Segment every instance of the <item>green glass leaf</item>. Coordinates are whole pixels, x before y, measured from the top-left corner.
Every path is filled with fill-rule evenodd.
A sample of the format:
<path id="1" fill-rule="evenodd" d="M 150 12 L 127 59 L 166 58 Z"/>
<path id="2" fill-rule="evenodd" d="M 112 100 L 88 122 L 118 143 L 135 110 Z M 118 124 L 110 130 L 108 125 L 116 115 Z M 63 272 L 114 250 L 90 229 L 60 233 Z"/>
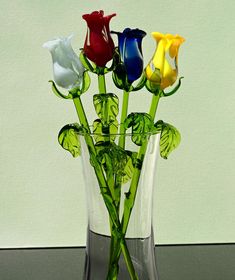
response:
<path id="1" fill-rule="evenodd" d="M 89 89 L 90 85 L 91 82 L 90 77 L 87 70 L 85 71 L 84 71 L 82 79 L 82 83 L 81 84 L 82 86 L 77 87 L 70 90 L 69 89 L 70 96 L 71 94 L 72 98 L 75 98 L 81 96 L 81 94 L 85 93 L 88 89 Z"/>
<path id="2" fill-rule="evenodd" d="M 160 154 L 162 158 L 167 159 L 169 155 L 173 150 L 177 148 L 180 143 L 181 139 L 181 137 L 180 133 L 173 125 L 166 123 L 165 123 L 161 120 L 155 124 L 155 126 L 158 132 L 161 132 L 160 141 Z"/>
<path id="3" fill-rule="evenodd" d="M 82 50 L 79 56 L 80 60 L 85 68 L 91 72 L 94 72 L 94 68 L 90 62 L 87 58 L 83 50 Z"/>
<path id="4" fill-rule="evenodd" d="M 150 115 L 146 113 L 132 113 L 128 115 L 124 123 L 124 125 L 126 129 L 131 127 L 132 129 L 132 140 L 136 145 L 141 146 L 148 136 L 148 133 L 152 132 L 155 128 L 154 129 L 154 124 L 152 119 Z"/>
<path id="5" fill-rule="evenodd" d="M 143 88 L 145 85 L 147 81 L 147 79 L 145 74 L 144 71 L 138 82 L 136 86 L 132 86 L 132 90 L 131 88 L 132 91 L 137 91 Z"/>
<path id="6" fill-rule="evenodd" d="M 116 87 L 120 89 L 124 90 L 128 92 L 133 88 L 129 82 L 128 83 L 128 78 L 127 76 L 125 67 L 123 63 L 121 62 L 117 64 L 112 74 L 113 81 Z"/>
<path id="7" fill-rule="evenodd" d="M 110 175 L 110 173 L 121 177 L 122 178 L 122 182 L 125 183 L 132 178 L 132 175 L 134 170 L 131 153 L 130 151 L 126 151 L 117 145 L 113 142 L 106 142 L 102 143 L 96 144 L 97 154 L 97 158 L 98 162 L 102 165 L 106 173 Z"/>
<path id="8" fill-rule="evenodd" d="M 154 94 L 155 95 L 159 94 L 159 91 L 161 91 L 160 87 L 162 74 L 161 73 L 159 69 L 157 68 L 156 67 L 152 75 L 150 80 L 147 79 L 146 83 L 145 84 L 146 87 L 148 91 Z M 152 82 L 153 79 L 156 82 Z"/>
<path id="9" fill-rule="evenodd" d="M 167 93 L 163 91 L 162 91 L 160 96 L 163 97 L 167 97 L 172 95 L 176 92 L 178 92 L 176 91 L 180 88 L 181 84 L 181 80 L 185 77 L 181 77 L 180 76 L 179 81 L 175 88 L 171 91 Z"/>
<path id="10" fill-rule="evenodd" d="M 107 73 L 113 71 L 120 62 L 121 61 L 120 56 L 118 49 L 119 48 L 115 48 L 112 61 L 112 65 L 109 67 L 105 67 L 104 72 L 105 75 Z"/>
<path id="11" fill-rule="evenodd" d="M 58 135 L 58 139 L 59 143 L 63 148 L 71 153 L 73 157 L 76 157 L 80 155 L 81 151 L 81 147 L 78 135 L 79 134 L 77 133 L 81 131 L 81 127 L 76 123 L 72 124 L 69 124 L 64 126 L 60 131 Z"/>
<path id="12" fill-rule="evenodd" d="M 137 157 L 137 153 L 131 152 L 130 152 L 131 154 L 132 155 L 128 155 L 128 152 L 130 151 L 125 151 L 127 152 L 127 161 L 123 171 L 122 178 L 122 183 L 124 184 L 128 182 L 128 181 L 132 179 L 133 174 L 134 170 L 134 161 Z"/>
<path id="13" fill-rule="evenodd" d="M 55 95 L 61 98 L 66 99 L 72 99 L 73 97 L 73 96 L 70 92 L 67 96 L 61 93 L 56 86 L 57 85 L 53 82 L 55 81 L 50 80 L 49 81 L 52 85 L 52 90 Z"/>
<path id="14" fill-rule="evenodd" d="M 106 126 L 110 123 L 116 120 L 116 116 L 118 115 L 119 107 L 119 102 L 118 98 L 115 94 L 111 93 L 106 93 L 108 94 L 97 94 L 93 96 L 93 101 L 96 112 L 99 117 L 104 125 Z"/>
<path id="15" fill-rule="evenodd" d="M 106 127 L 105 128 L 100 119 L 98 119 L 93 122 L 93 133 L 98 135 L 94 135 L 94 138 L 97 144 L 99 142 L 114 141 L 115 139 L 115 134 L 117 134 L 118 130 L 118 121 L 116 120 L 110 123 L 108 123 L 110 124 Z M 102 135 L 104 134 L 107 134 L 107 136 Z"/>
<path id="16" fill-rule="evenodd" d="M 148 80 L 147 80 L 145 84 L 146 87 L 148 91 L 154 94 L 154 95 L 158 95 L 162 90 L 161 90 L 159 85 L 152 82 Z"/>
<path id="17" fill-rule="evenodd" d="M 81 93 L 83 93 L 87 91 L 89 89 L 91 81 L 90 77 L 88 73 L 88 71 L 84 71 L 82 84 Z"/>

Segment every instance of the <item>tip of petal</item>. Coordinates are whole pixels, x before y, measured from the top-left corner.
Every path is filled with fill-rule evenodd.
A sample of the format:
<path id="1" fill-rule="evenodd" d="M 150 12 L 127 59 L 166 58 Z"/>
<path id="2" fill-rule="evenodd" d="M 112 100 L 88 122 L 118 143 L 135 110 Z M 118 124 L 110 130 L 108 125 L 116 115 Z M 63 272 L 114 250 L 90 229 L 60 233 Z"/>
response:
<path id="1" fill-rule="evenodd" d="M 163 38 L 165 37 L 165 35 L 159 32 L 152 32 L 151 34 L 155 40 L 156 39 L 158 41 Z"/>
<path id="2" fill-rule="evenodd" d="M 175 35 L 171 38 L 177 41 L 181 43 L 180 44 L 184 42 L 185 40 L 186 39 L 181 36 L 177 34 Z"/>
<path id="3" fill-rule="evenodd" d="M 184 42 L 185 40 L 184 38 L 177 34 L 176 35 L 170 34 L 169 33 L 165 34 L 158 32 L 153 32 L 151 33 L 155 40 L 156 39 L 158 41 L 162 40 L 160 39 L 172 40 L 180 42 L 180 44 Z"/>
<path id="4" fill-rule="evenodd" d="M 74 33 L 70 34 L 67 38 L 67 40 L 71 42 L 72 38 L 74 37 Z"/>
<path id="5" fill-rule="evenodd" d="M 82 18 L 86 20 L 93 19 L 103 18 L 104 12 L 105 11 L 102 10 L 98 11 L 94 11 L 91 13 L 82 15 Z"/>
<path id="6" fill-rule="evenodd" d="M 136 28 L 135 29 L 125 28 L 123 32 L 121 33 L 127 37 L 131 37 L 142 38 L 145 36 L 146 36 L 146 32 L 140 29 Z"/>
<path id="7" fill-rule="evenodd" d="M 116 13 L 110 14 L 112 15 L 104 16 L 104 11 L 102 10 L 99 11 L 94 11 L 91 13 L 90 14 L 86 14 L 82 15 L 82 18 L 87 21 L 98 20 L 104 20 L 102 19 L 109 21 L 112 17 L 116 16 Z"/>
<path id="8" fill-rule="evenodd" d="M 54 50 L 57 47 L 62 43 L 63 44 L 69 43 L 70 44 L 72 39 L 74 36 L 74 34 L 72 34 L 67 37 L 58 37 L 52 40 L 46 42 L 41 46 L 44 48 L 48 49 L 50 51 Z"/>
<path id="9" fill-rule="evenodd" d="M 56 39 L 45 42 L 42 46 L 42 47 L 47 49 L 51 51 L 52 50 L 56 47 L 57 47 L 60 41 L 59 37 L 58 39 L 57 37 Z"/>
<path id="10" fill-rule="evenodd" d="M 111 18 L 117 15 L 118 14 L 114 13 L 112 14 L 107 16 L 107 17 Z"/>

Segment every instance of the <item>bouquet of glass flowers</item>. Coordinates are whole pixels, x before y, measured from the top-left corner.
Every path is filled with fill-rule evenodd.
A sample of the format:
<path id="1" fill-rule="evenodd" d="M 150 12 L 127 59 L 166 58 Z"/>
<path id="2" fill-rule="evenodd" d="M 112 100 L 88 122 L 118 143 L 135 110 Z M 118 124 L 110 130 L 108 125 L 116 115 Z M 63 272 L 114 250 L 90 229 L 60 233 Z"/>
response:
<path id="1" fill-rule="evenodd" d="M 166 159 L 171 151 L 177 147 L 180 141 L 180 133 L 175 127 L 161 120 L 155 121 L 155 116 L 160 99 L 173 95 L 180 88 L 182 76 L 178 81 L 177 85 L 169 91 L 164 91 L 177 81 L 178 73 L 178 53 L 180 45 L 185 41 L 180 35 L 163 34 L 156 32 L 151 33 L 157 44 L 155 52 L 146 67 L 144 67 L 142 48 L 142 41 L 146 34 L 144 30 L 127 28 L 122 32 L 111 32 L 109 27 L 110 21 L 115 15 L 104 16 L 103 11 L 97 11 L 82 16 L 87 23 L 87 32 L 84 45 L 78 56 L 71 46 L 71 36 L 64 38 L 59 38 L 46 42 L 43 46 L 51 52 L 53 64 L 54 79 L 51 83 L 53 92 L 61 98 L 73 101 L 80 122 L 66 125 L 59 131 L 58 140 L 60 145 L 75 157 L 81 154 L 81 150 L 86 149 L 88 154 L 86 159 L 94 173 L 99 193 L 108 214 L 108 220 L 104 222 L 109 225 L 110 232 L 109 257 L 105 279 L 118 279 L 121 254 L 124 261 L 126 268 L 131 279 L 150 279 L 150 276 L 142 276 L 138 273 L 128 246 L 126 235 L 131 216 L 135 203 L 141 175 L 151 135 L 158 135 L 160 155 Z M 98 117 L 90 126 L 82 101 L 82 96 L 89 88 L 91 82 L 90 73 L 98 76 L 98 93 L 93 96 L 93 103 Z M 148 112 L 133 112 L 128 114 L 129 95 L 144 88 L 152 94 L 152 101 Z M 111 74 L 113 82 L 117 88 L 123 91 L 121 113 L 118 122 L 119 106 L 119 99 L 116 94 L 107 92 L 105 78 L 106 74 Z M 129 134 L 132 144 L 136 146 L 136 151 L 127 149 L 126 138 Z M 116 35 L 118 40 L 118 46 L 116 47 L 110 34 Z M 68 94 L 64 94 L 59 90 L 58 86 L 68 90 Z M 125 193 L 121 191 L 128 182 Z M 84 276 L 87 280 L 93 277 Z M 110 66 L 105 65 L 111 61 Z M 95 279 L 100 279 L 97 275 Z"/>

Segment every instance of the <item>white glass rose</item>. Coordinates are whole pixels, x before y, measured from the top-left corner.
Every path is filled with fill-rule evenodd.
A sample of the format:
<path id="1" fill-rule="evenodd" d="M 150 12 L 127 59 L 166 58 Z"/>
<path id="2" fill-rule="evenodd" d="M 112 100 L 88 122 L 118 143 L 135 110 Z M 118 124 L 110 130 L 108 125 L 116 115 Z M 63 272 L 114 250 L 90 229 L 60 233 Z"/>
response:
<path id="1" fill-rule="evenodd" d="M 58 86 L 70 90 L 74 88 L 79 87 L 82 81 L 84 70 L 85 70 L 79 58 L 76 54 L 72 48 L 71 44 L 71 40 L 74 35 L 71 35 L 67 37 L 60 37 L 53 40 L 47 42 L 43 44 L 43 47 L 48 49 L 52 55 L 53 67 L 54 80 Z"/>

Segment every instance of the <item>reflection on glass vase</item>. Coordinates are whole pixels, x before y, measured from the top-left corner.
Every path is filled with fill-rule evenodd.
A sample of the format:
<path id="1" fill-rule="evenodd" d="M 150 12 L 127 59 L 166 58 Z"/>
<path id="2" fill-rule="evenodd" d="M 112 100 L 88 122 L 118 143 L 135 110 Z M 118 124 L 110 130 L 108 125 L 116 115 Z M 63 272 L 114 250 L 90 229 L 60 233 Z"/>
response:
<path id="1" fill-rule="evenodd" d="M 108 280 L 115 279 L 126 280 L 130 279 L 147 280 L 158 280 L 154 249 L 155 249 L 154 237 L 152 227 L 153 190 L 156 184 L 156 166 L 159 150 L 159 141 L 160 135 L 151 133 L 138 135 L 136 134 L 116 135 L 81 134 L 79 135 L 81 146 L 81 152 L 87 199 L 88 222 L 86 256 L 86 260 L 83 280 Z M 139 145 L 133 144 L 133 137 L 139 137 L 140 140 Z"/>

